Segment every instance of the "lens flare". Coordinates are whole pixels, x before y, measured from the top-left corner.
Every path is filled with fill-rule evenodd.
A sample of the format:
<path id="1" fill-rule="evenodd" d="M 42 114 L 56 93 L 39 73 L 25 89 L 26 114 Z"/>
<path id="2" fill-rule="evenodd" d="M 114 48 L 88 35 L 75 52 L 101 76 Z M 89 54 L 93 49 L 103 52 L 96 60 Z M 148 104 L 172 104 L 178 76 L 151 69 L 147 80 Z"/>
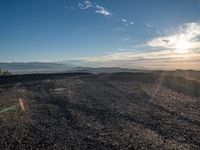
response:
<path id="1" fill-rule="evenodd" d="M 19 107 L 19 104 L 18 104 L 11 106 L 11 107 L 0 110 L 0 113 L 6 112 L 12 110 L 17 109 L 15 108 Z"/>
<path id="2" fill-rule="evenodd" d="M 19 103 L 22 111 L 25 111 L 25 107 L 23 99 L 19 98 Z"/>
<path id="3" fill-rule="evenodd" d="M 160 88 L 164 80 L 167 75 L 167 73 L 166 72 L 162 72 L 156 81 L 152 89 L 153 90 L 151 96 L 152 97 L 151 102 L 153 100 L 156 94 Z"/>
<path id="4" fill-rule="evenodd" d="M 24 100 L 20 98 L 19 99 L 19 103 L 15 105 L 11 106 L 7 108 L 1 109 L 0 112 L 1 113 L 13 110 L 18 110 L 19 106 L 24 113 L 26 111 L 25 106 Z"/>

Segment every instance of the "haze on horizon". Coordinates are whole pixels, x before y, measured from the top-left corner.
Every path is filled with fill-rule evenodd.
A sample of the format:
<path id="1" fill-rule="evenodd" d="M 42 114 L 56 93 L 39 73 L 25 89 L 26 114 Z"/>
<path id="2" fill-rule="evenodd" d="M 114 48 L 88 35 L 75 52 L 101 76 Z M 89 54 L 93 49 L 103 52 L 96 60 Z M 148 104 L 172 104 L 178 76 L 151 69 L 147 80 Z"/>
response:
<path id="1" fill-rule="evenodd" d="M 191 69 L 200 70 L 200 0 L 170 0 L 166 1 L 158 0 L 135 0 L 137 1 L 129 0 L 64 0 L 0 0 L 0 62 L 65 62 L 65 61 L 82 66 L 109 67 L 137 68 L 160 69 Z"/>

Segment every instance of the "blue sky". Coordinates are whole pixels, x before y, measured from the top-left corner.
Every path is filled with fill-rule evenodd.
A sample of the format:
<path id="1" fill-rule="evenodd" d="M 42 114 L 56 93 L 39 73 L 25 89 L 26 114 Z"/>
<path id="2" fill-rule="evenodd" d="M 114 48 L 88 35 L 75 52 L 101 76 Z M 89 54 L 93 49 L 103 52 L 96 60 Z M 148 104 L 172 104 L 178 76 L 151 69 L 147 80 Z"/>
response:
<path id="1" fill-rule="evenodd" d="M 55 61 L 68 60 L 85 65 L 110 67 L 114 66 L 134 68 L 141 67 L 161 68 L 165 64 L 166 68 L 171 68 L 173 62 L 176 68 L 180 66 L 177 61 L 182 64 L 183 61 L 188 62 L 193 61 L 185 67 L 199 69 L 195 67 L 199 62 L 200 41 L 200 0 L 105 0 L 14 0 L 0 0 L 0 62 L 47 61 Z M 171 60 L 170 64 L 165 60 Z"/>

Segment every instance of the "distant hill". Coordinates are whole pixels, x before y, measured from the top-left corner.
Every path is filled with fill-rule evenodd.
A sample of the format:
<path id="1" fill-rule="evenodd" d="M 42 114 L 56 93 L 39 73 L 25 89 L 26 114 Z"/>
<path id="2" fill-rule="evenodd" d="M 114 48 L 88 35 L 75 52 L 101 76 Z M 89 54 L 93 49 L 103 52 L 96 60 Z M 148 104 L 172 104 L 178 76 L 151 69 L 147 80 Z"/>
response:
<path id="1" fill-rule="evenodd" d="M 137 72 L 141 72 L 145 73 L 150 72 L 149 70 L 139 69 L 130 69 L 126 68 L 112 67 L 106 68 L 102 67 L 100 68 L 84 67 L 76 67 L 71 71 L 75 72 L 79 72 L 94 73 L 111 73 L 126 72 L 130 72 L 134 73 Z"/>
<path id="2" fill-rule="evenodd" d="M 74 65 L 70 63 L 69 62 L 64 64 L 60 63 L 49 63 L 31 62 L 23 63 L 19 62 L 21 63 L 0 63 L 0 69 L 4 70 L 8 70 L 12 72 L 14 74 L 23 74 L 42 73 L 59 73 L 76 72 L 95 73 L 107 73 L 126 72 L 150 72 L 144 69 L 131 69 L 115 67 L 105 68 L 101 68 L 83 67 Z"/>
<path id="3" fill-rule="evenodd" d="M 110 68 L 102 67 L 98 68 L 92 67 L 84 67 L 75 65 L 69 62 L 65 63 L 66 64 L 60 63 L 51 63 L 31 62 L 19 62 L 17 63 L 0 63 L 0 70 L 7 70 L 11 72 L 13 74 L 28 74 L 47 73 L 74 73 L 78 72 L 87 73 L 92 73 L 96 74 L 101 73 L 117 73 L 121 72 L 123 73 L 127 72 L 134 73 L 148 73 L 153 72 L 157 74 L 157 73 L 164 72 L 161 70 L 149 70 L 144 68 L 138 69 L 134 69 L 115 67 L 108 67 Z M 168 75 L 182 77 L 189 79 L 196 79 L 200 80 L 200 71 L 188 70 L 175 70 L 173 71 L 166 71 Z"/>
<path id="4" fill-rule="evenodd" d="M 25 73 L 23 74 L 32 73 L 43 73 L 58 72 L 62 72 L 70 69 L 74 67 L 73 65 L 69 64 L 67 65 L 55 63 L 47 63 L 33 62 L 23 63 L 25 62 L 20 62 L 18 63 L 0 63 L 0 69 L 4 70 L 8 70 L 15 74 Z"/>

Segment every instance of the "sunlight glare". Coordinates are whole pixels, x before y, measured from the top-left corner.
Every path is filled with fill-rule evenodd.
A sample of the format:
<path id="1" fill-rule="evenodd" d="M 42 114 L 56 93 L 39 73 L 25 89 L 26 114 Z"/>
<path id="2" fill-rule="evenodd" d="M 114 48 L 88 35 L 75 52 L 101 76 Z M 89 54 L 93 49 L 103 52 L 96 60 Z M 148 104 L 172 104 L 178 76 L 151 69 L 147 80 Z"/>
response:
<path id="1" fill-rule="evenodd" d="M 191 45 L 189 41 L 188 43 L 188 41 L 184 39 L 179 39 L 181 40 L 178 40 L 175 46 L 176 50 L 174 50 L 178 53 L 188 53 L 190 48 L 191 48 Z"/>

